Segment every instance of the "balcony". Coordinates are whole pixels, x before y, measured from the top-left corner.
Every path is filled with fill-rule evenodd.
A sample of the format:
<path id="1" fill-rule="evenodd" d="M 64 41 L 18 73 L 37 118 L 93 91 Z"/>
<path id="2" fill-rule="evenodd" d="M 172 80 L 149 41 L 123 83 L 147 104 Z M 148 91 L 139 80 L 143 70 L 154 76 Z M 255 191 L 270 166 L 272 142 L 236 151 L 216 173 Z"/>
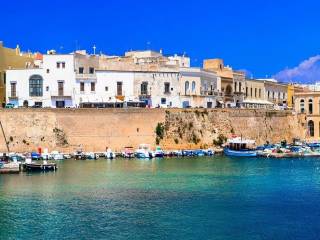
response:
<path id="1" fill-rule="evenodd" d="M 67 94 L 69 93 L 54 91 L 56 92 L 52 92 L 51 94 L 51 98 L 54 99 L 65 99 L 63 100 L 68 99 L 72 99 L 72 94 Z"/>
<path id="2" fill-rule="evenodd" d="M 19 99 L 18 96 L 9 96 L 8 99 L 11 100 L 18 100 Z"/>
<path id="3" fill-rule="evenodd" d="M 224 93 L 223 92 L 219 92 L 211 90 L 202 90 L 201 92 L 201 96 L 208 96 L 223 97 L 224 95 Z"/>
<path id="4" fill-rule="evenodd" d="M 97 78 L 96 74 L 76 74 L 76 79 L 78 80 L 82 80 L 86 81 L 91 80 L 91 81 L 93 80 L 97 80 Z"/>

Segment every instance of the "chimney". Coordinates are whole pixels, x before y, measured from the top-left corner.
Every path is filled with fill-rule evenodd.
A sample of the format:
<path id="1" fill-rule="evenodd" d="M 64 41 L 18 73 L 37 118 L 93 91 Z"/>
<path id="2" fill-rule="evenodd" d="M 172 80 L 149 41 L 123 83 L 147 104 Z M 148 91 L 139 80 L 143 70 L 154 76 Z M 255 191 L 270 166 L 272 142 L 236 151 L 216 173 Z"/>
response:
<path id="1" fill-rule="evenodd" d="M 19 45 L 17 45 L 15 51 L 16 49 L 16 55 L 20 55 L 20 49 Z"/>

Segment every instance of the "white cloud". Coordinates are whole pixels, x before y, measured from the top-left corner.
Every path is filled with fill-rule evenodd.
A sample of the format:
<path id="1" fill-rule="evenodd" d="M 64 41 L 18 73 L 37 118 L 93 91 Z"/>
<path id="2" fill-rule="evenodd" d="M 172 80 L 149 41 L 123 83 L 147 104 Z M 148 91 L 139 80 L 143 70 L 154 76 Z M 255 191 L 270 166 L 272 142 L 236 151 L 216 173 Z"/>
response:
<path id="1" fill-rule="evenodd" d="M 316 55 L 300 63 L 297 67 L 291 68 L 292 69 L 287 68 L 281 71 L 274 76 L 274 78 L 280 81 L 287 82 L 308 83 L 313 83 L 319 81 L 320 81 L 320 55 Z"/>

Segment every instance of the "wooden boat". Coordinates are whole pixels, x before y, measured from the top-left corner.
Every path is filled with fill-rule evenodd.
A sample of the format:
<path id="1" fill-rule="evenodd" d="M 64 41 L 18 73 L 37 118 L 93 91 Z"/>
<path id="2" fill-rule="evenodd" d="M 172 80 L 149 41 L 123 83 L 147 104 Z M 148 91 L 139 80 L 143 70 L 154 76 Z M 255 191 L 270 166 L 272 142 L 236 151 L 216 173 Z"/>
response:
<path id="1" fill-rule="evenodd" d="M 237 157 L 257 157 L 257 152 L 255 148 L 252 147 L 255 145 L 255 141 L 253 140 L 248 140 L 237 137 L 237 138 L 230 139 L 227 141 L 227 145 L 224 148 L 224 153 L 226 156 Z"/>
<path id="2" fill-rule="evenodd" d="M 57 164 L 55 163 L 48 163 L 45 161 L 42 162 L 44 163 L 33 163 L 35 162 L 28 163 L 24 163 L 23 165 L 23 169 L 28 172 L 37 172 L 42 171 L 40 172 L 52 171 L 56 171 L 57 169 Z"/>

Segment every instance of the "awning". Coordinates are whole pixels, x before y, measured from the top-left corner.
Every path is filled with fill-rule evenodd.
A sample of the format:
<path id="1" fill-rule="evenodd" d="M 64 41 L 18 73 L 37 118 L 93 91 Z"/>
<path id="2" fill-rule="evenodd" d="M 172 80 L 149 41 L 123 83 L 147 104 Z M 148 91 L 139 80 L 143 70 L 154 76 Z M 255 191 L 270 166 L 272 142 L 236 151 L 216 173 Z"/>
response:
<path id="1" fill-rule="evenodd" d="M 246 104 L 253 104 L 268 105 L 274 105 L 274 104 L 270 102 L 265 100 L 261 100 L 247 99 L 248 100 L 244 100 L 243 103 Z"/>

